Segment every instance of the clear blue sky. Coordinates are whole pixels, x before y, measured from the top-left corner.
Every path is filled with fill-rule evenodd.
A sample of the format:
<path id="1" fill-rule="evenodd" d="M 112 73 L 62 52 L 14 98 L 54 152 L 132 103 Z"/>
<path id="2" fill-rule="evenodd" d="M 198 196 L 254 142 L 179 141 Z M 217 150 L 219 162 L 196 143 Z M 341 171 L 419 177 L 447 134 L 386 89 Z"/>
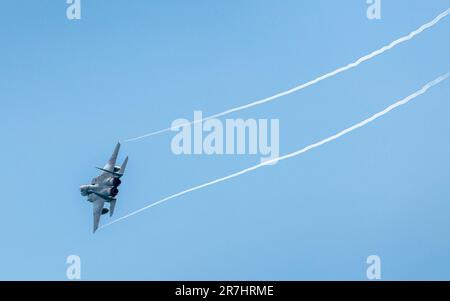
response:
<path id="1" fill-rule="evenodd" d="M 67 256 L 74 254 L 81 256 L 83 280 L 365 280 L 366 258 L 374 253 L 382 258 L 382 279 L 450 279 L 450 82 L 444 82 L 416 100 L 372 124 L 341 139 L 307 154 L 171 201 L 92 234 L 92 207 L 79 193 L 79 185 L 87 183 L 98 173 L 93 167 L 104 164 L 117 141 L 169 126 L 175 118 L 192 118 L 195 108 L 209 115 L 285 90 L 350 62 L 428 22 L 450 6 L 450 1 L 383 1 L 382 21 L 367 20 L 365 0 L 333 1 L 260 0 L 232 1 L 82 1 L 82 21 L 67 21 L 65 0 L 6 1 L 0 5 L 0 51 L 1 157 L 0 280 L 65 280 Z M 350 126 L 412 92 L 450 69 L 450 18 L 411 41 L 353 70 L 269 104 L 235 114 L 231 118 L 280 118 L 280 154 L 291 152 Z M 123 145 L 121 160 L 125 154 L 131 156 L 115 215 L 119 217 L 173 193 L 259 163 L 259 156 L 174 156 L 170 149 L 170 133 Z"/>

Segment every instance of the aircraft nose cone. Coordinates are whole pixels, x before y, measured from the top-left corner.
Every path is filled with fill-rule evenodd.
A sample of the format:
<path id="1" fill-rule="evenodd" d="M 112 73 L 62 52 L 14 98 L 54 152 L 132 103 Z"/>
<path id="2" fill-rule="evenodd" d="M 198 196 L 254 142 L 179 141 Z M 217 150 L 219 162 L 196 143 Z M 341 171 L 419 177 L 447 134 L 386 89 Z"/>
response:
<path id="1" fill-rule="evenodd" d="M 86 185 L 81 185 L 80 188 L 80 192 L 82 196 L 86 196 L 88 192 L 88 186 Z"/>

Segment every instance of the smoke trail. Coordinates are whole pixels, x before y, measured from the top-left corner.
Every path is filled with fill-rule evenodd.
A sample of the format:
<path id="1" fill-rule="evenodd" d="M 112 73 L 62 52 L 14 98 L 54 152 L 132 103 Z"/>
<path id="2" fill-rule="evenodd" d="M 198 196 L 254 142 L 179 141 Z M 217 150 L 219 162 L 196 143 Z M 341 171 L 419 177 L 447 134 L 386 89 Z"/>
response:
<path id="1" fill-rule="evenodd" d="M 130 217 L 148 209 L 163 203 L 167 201 L 186 194 L 233 178 L 234 178 L 275 162 L 291 158 L 299 155 L 337 139 L 351 132 L 368 124 L 396 108 L 405 104 L 417 97 L 427 92 L 427 90 L 445 80 L 450 76 L 450 72 L 449 72 L 428 83 L 419 90 L 403 99 L 396 102 L 385 109 L 358 123 L 348 128 L 341 131 L 334 135 L 296 151 L 264 162 L 229 175 L 203 184 L 177 193 L 169 196 L 142 208 L 115 220 L 103 226 L 105 227 Z"/>
<path id="2" fill-rule="evenodd" d="M 295 87 L 286 91 L 274 95 L 251 103 L 230 109 L 204 118 L 180 125 L 181 126 L 185 126 L 203 122 L 209 119 L 216 118 L 259 105 L 277 99 L 308 87 L 320 82 L 321 81 L 339 74 L 350 69 L 354 68 L 367 61 L 395 47 L 400 44 L 410 40 L 424 31 L 432 27 L 449 14 L 450 14 L 450 7 L 431 21 L 419 27 L 419 28 L 412 32 L 371 53 L 360 58 L 354 62 L 323 75 L 313 80 Z M 136 141 L 148 137 L 170 131 L 170 127 L 136 137 L 125 140 L 123 141 L 126 142 Z"/>

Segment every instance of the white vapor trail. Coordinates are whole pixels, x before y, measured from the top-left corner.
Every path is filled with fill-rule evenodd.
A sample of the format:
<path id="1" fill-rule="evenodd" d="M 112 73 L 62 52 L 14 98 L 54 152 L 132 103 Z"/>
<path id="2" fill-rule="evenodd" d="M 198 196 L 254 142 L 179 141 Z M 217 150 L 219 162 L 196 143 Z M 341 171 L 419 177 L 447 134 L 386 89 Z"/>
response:
<path id="1" fill-rule="evenodd" d="M 427 90 L 445 80 L 450 76 L 450 71 L 445 74 L 426 84 L 422 88 L 405 98 L 394 103 L 383 110 L 360 122 L 348 128 L 341 131 L 334 135 L 315 143 L 296 151 L 264 162 L 242 170 L 229 175 L 188 189 L 169 196 L 133 212 L 117 219 L 103 226 L 105 227 L 130 217 L 150 208 L 161 204 L 175 198 L 200 189 L 240 176 L 249 172 L 270 164 L 297 156 L 335 140 L 351 132 L 368 124 L 396 108 L 405 104 L 417 97 L 427 92 Z"/>
<path id="2" fill-rule="evenodd" d="M 200 123 L 209 119 L 216 118 L 259 105 L 285 96 L 306 88 L 350 69 L 354 68 L 367 61 L 391 49 L 400 44 L 410 40 L 424 31 L 432 27 L 445 17 L 450 14 L 450 7 L 431 21 L 421 26 L 417 29 L 408 34 L 373 52 L 360 58 L 354 62 L 323 75 L 315 79 L 288 90 L 260 100 L 224 111 L 210 116 L 181 125 L 184 126 Z M 172 127 L 170 127 L 136 137 L 125 140 L 122 142 L 127 142 L 136 141 L 148 137 L 170 131 Z"/>

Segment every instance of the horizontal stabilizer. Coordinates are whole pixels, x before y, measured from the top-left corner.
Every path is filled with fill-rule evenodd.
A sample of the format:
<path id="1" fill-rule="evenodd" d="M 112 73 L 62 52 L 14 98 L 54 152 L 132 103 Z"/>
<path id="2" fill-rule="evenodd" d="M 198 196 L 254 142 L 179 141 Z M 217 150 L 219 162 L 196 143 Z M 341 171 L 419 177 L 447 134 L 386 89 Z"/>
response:
<path id="1" fill-rule="evenodd" d="M 98 169 L 106 173 L 108 173 L 114 176 L 119 177 L 119 178 L 123 176 L 123 174 L 121 173 L 116 172 L 105 169 L 104 168 L 96 167 Z"/>
<path id="2" fill-rule="evenodd" d="M 116 202 L 116 200 L 111 200 L 110 202 L 110 206 L 109 213 L 110 211 L 110 216 L 113 216 Z"/>

